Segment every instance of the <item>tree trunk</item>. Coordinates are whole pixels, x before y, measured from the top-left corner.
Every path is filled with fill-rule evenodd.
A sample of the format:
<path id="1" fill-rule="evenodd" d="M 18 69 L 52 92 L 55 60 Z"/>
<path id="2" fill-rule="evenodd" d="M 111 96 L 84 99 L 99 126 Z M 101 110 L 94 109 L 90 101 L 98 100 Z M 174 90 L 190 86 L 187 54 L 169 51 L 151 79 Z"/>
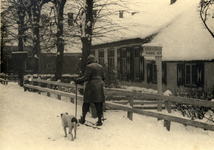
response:
<path id="1" fill-rule="evenodd" d="M 40 51 L 40 41 L 39 30 L 40 14 L 41 9 L 40 6 L 39 6 L 36 4 L 34 4 L 33 8 L 32 6 L 33 22 L 33 71 L 34 75 L 36 73 L 38 73 L 38 68 L 39 68 L 38 64 Z"/>
<path id="2" fill-rule="evenodd" d="M 92 27 L 93 17 L 92 13 L 93 7 L 93 0 L 85 0 L 85 8 L 82 17 L 82 24 L 81 33 L 82 49 L 82 64 L 81 69 L 83 74 L 84 74 L 86 63 L 87 63 L 86 60 L 88 56 L 89 55 L 91 54 L 91 50 L 92 34 Z"/>
<path id="3" fill-rule="evenodd" d="M 55 76 L 56 80 L 61 79 L 62 75 L 63 65 L 63 58 L 64 48 L 63 31 L 63 14 L 64 6 L 66 2 L 66 0 L 58 0 L 55 2 L 55 6 L 58 13 L 57 16 L 58 20 L 57 18 L 57 50 L 56 65 L 56 69 Z"/>
<path id="4" fill-rule="evenodd" d="M 18 17 L 19 17 L 17 22 L 18 26 L 18 51 L 23 51 L 23 37 L 24 31 L 23 26 L 24 28 L 24 22 L 25 12 L 21 7 L 17 8 L 20 10 L 17 11 Z M 18 84 L 21 86 L 23 86 L 23 82 L 24 66 L 24 61 L 22 58 L 20 61 L 19 59 L 17 63 L 16 61 L 16 65 L 18 72 Z"/>

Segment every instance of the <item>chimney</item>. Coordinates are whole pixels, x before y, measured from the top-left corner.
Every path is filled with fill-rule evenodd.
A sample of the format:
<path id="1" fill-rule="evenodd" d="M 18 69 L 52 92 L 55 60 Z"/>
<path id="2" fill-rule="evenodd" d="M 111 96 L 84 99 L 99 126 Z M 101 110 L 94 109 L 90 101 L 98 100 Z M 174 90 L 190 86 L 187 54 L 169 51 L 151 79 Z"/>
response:
<path id="1" fill-rule="evenodd" d="M 177 0 L 171 0 L 171 1 L 170 5 L 174 4 Z"/>
<path id="2" fill-rule="evenodd" d="M 119 18 L 123 18 L 123 11 L 125 10 L 119 10 Z"/>

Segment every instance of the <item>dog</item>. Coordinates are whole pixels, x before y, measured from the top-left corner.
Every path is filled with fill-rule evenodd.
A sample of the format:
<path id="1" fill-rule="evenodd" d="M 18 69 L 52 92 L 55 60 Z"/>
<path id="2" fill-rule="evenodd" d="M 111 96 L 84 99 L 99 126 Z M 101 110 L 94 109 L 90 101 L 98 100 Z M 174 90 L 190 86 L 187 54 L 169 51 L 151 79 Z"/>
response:
<path id="1" fill-rule="evenodd" d="M 77 138 L 76 137 L 77 124 L 78 126 L 77 121 L 77 119 L 72 115 L 68 115 L 67 111 L 66 113 L 62 113 L 61 115 L 62 125 L 65 133 L 65 137 L 67 137 L 67 134 L 66 127 L 70 128 L 69 129 L 69 134 L 71 134 L 71 141 L 72 141 Z M 74 135 L 73 137 L 72 130 L 74 131 Z"/>

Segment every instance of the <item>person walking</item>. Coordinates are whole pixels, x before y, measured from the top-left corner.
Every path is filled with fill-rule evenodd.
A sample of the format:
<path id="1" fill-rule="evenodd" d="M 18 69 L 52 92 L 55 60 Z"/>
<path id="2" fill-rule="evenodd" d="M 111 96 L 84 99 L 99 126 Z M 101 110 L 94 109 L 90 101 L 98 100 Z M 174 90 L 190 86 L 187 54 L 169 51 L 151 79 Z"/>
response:
<path id="1" fill-rule="evenodd" d="M 105 80 L 104 74 L 104 70 L 102 65 L 98 64 L 94 55 L 90 54 L 87 58 L 87 66 L 86 64 L 85 72 L 83 76 L 75 79 L 74 82 L 77 84 L 79 84 L 87 81 L 84 94 L 84 101 L 82 107 L 82 115 L 80 120 L 78 121 L 82 124 L 86 123 L 85 122 L 85 118 L 88 111 L 89 111 L 90 103 L 94 103 L 95 107 L 97 112 L 98 120 L 96 123 L 97 126 L 101 126 L 102 125 L 102 121 L 101 118 L 103 114 L 103 104 L 105 101 L 103 85 L 104 87 L 104 78 Z"/>

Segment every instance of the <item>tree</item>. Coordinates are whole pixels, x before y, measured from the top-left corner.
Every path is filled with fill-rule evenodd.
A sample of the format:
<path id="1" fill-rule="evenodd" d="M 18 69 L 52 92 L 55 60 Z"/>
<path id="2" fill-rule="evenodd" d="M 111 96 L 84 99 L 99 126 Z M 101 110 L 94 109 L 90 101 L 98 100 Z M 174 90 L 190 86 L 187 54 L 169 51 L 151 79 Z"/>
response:
<path id="1" fill-rule="evenodd" d="M 9 1 L 10 5 L 6 11 L 6 13 L 11 12 L 11 14 L 7 15 L 8 14 L 3 15 L 5 16 L 3 21 L 6 21 L 8 23 L 7 26 L 8 27 L 14 26 L 9 24 L 10 22 L 14 23 L 13 21 L 15 20 L 15 24 L 19 25 L 18 26 L 18 51 L 23 51 L 23 44 L 24 32 L 26 31 L 25 26 L 25 19 L 26 14 L 23 8 L 24 7 L 22 1 L 17 0 L 11 0 Z M 23 59 L 19 58 L 16 63 L 17 64 L 16 69 L 17 67 L 18 75 L 19 85 L 22 86 L 23 86 L 23 69 L 24 63 Z M 8 28 L 4 30 L 7 30 L 7 33 L 11 34 L 11 32 L 8 32 L 9 30 Z M 13 37 L 13 34 L 12 35 Z"/>
<path id="2" fill-rule="evenodd" d="M 73 19 L 74 24 L 72 27 L 73 30 L 74 28 L 73 26 L 80 29 L 80 32 L 76 32 L 74 36 L 74 34 L 72 36 L 76 38 L 80 38 L 82 46 L 82 63 L 81 69 L 83 74 L 85 69 L 86 64 L 86 60 L 88 56 L 91 52 L 92 40 L 100 38 L 105 37 L 105 33 L 106 34 L 113 31 L 119 30 L 123 28 L 121 24 L 116 22 L 112 22 L 112 21 L 108 16 L 114 15 L 117 14 L 119 9 L 125 9 L 124 1 L 122 0 L 104 0 L 106 1 L 100 0 L 85 0 L 77 1 L 79 0 L 74 0 L 74 4 L 73 2 L 72 5 L 74 9 L 74 15 L 76 15 L 75 19 Z M 116 9 L 111 9 L 111 7 L 116 7 Z M 97 24 L 99 25 L 94 25 Z"/>
<path id="3" fill-rule="evenodd" d="M 40 30 L 41 26 L 39 25 L 41 14 L 41 10 L 43 5 L 46 3 L 50 2 L 52 0 L 23 0 L 23 4 L 25 7 L 24 11 L 25 9 L 26 13 L 27 11 L 28 17 L 32 31 L 32 35 L 33 51 L 33 73 L 38 73 L 38 67 L 39 69 L 38 62 L 39 56 L 41 51 L 40 46 Z"/>
<path id="4" fill-rule="evenodd" d="M 63 14 L 64 6 L 66 2 L 66 0 L 55 0 L 54 2 L 57 13 L 57 44 L 56 42 L 57 47 L 57 51 L 56 66 L 55 76 L 56 80 L 60 79 L 62 75 L 63 61 L 64 48 L 63 31 Z"/>
<path id="5" fill-rule="evenodd" d="M 214 29 L 212 30 L 211 31 L 211 27 L 208 26 L 207 22 L 209 18 L 210 14 L 209 10 L 211 10 L 212 5 L 213 7 L 214 1 L 214 0 L 201 0 L 200 3 L 199 7 L 200 17 L 204 25 L 214 39 Z"/>

